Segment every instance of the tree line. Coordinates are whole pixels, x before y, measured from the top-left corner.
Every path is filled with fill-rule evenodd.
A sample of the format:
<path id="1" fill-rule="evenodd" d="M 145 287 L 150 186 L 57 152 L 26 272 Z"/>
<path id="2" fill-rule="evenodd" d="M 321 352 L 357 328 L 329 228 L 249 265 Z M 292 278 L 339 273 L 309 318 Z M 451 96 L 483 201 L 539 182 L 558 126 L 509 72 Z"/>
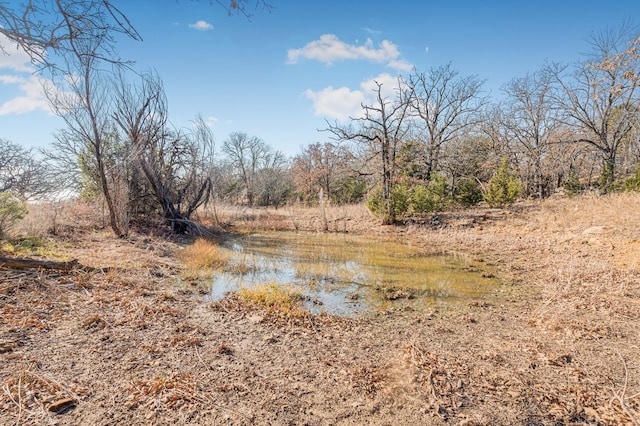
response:
<path id="1" fill-rule="evenodd" d="M 131 25 L 108 1 L 83 2 L 55 2 L 64 21 L 90 22 L 84 29 L 68 23 L 66 32 L 47 33 L 47 27 L 27 32 L 32 39 L 18 37 L 32 23 L 22 20 L 23 27 L 2 23 L 2 32 L 12 40 L 32 47 L 32 58 L 55 83 L 46 90 L 53 111 L 63 119 L 66 126 L 57 133 L 51 147 L 43 151 L 44 161 L 35 161 L 35 153 L 0 139 L 0 190 L 23 198 L 45 195 L 64 187 L 85 198 L 106 203 L 112 232 L 123 237 L 131 224 L 161 218 L 176 233 L 201 232 L 192 215 L 201 207 L 216 202 L 278 207 L 287 203 L 365 203 L 386 224 L 456 206 L 471 206 L 483 200 L 494 206 L 505 206 L 519 197 L 545 198 L 561 188 L 571 193 L 587 190 L 606 192 L 620 188 L 637 188 L 640 177 L 640 56 L 638 31 L 626 26 L 593 34 L 588 53 L 573 64 L 545 63 L 540 69 L 506 83 L 497 101 L 483 91 L 484 80 L 475 75 L 463 76 L 450 63 L 398 77 L 393 88 L 377 81 L 371 102 L 361 105 L 361 113 L 344 123 L 326 122 L 325 139 L 312 144 L 290 159 L 258 137 L 237 131 L 218 144 L 204 118 L 196 116 L 188 129 L 177 129 L 170 124 L 168 106 L 161 78 L 153 72 L 133 72 L 132 64 L 115 57 L 114 32 L 139 37 Z M 52 64 L 41 51 L 54 48 L 58 59 Z M 47 46 L 47 35 L 58 35 L 55 44 Z"/>

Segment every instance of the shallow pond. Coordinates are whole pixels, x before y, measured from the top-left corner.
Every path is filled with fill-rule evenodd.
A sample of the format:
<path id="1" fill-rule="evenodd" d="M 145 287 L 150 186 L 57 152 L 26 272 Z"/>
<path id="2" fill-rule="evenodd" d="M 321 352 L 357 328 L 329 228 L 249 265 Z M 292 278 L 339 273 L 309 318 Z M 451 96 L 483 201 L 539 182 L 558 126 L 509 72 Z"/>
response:
<path id="1" fill-rule="evenodd" d="M 215 300 L 222 299 L 227 292 L 266 283 L 274 283 L 290 286 L 304 295 L 310 310 L 316 313 L 324 311 L 330 314 L 346 316 L 359 316 L 394 308 L 409 306 L 415 309 L 479 297 L 496 285 L 497 281 L 485 265 L 472 262 L 463 256 L 447 255 L 434 255 L 423 249 L 398 242 L 372 239 L 343 234 L 266 233 L 250 235 L 226 240 L 222 245 L 222 250 L 231 260 L 231 268 L 214 277 L 209 298 Z"/>

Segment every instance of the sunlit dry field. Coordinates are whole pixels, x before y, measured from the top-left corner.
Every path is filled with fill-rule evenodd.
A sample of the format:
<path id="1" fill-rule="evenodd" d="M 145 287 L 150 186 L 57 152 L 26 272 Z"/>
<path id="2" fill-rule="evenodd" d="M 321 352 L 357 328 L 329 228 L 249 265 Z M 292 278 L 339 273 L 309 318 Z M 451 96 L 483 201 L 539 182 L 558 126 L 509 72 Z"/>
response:
<path id="1" fill-rule="evenodd" d="M 311 314 L 295 307 L 295 296 L 270 287 L 232 295 L 216 303 L 205 300 L 207 278 L 226 263 L 217 252 L 215 238 L 207 243 L 134 232 L 128 239 L 116 240 L 102 226 L 100 212 L 78 205 L 34 211 L 22 225 L 22 233 L 40 237 L 24 244 L 4 244 L 1 255 L 64 261 L 75 259 L 94 270 L 67 271 L 0 268 L 0 424 L 310 424 L 455 424 L 476 425 L 639 424 L 640 414 L 640 198 L 636 193 L 598 197 L 553 198 L 542 203 L 527 201 L 505 210 L 483 208 L 447 212 L 395 227 L 381 227 L 363 206 L 328 207 L 323 217 L 319 209 L 292 207 L 269 210 L 221 207 L 199 214 L 215 236 L 256 230 L 327 231 L 369 235 L 419 246 L 438 252 L 457 252 L 491 266 L 499 275 L 500 285 L 481 299 L 423 310 L 390 310 L 369 318 L 342 318 Z"/>

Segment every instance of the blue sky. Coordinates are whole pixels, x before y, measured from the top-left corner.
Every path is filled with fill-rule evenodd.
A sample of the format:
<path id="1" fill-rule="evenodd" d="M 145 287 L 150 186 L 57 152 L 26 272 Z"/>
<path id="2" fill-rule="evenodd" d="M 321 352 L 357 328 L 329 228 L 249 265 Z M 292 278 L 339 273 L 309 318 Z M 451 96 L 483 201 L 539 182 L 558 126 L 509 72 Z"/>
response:
<path id="1" fill-rule="evenodd" d="M 325 120 L 340 120 L 357 113 L 360 103 L 367 101 L 373 79 L 391 84 L 398 75 L 407 75 L 413 65 L 422 71 L 451 62 L 462 75 L 474 74 L 487 81 L 483 88 L 495 98 L 500 97 L 500 88 L 511 79 L 539 69 L 546 61 L 575 62 L 588 48 L 587 39 L 592 32 L 621 26 L 625 22 L 640 23 L 638 0 L 555 0 L 377 1 L 296 1 L 270 0 L 272 11 L 256 10 L 250 21 L 239 15 L 229 17 L 221 7 L 206 0 L 112 0 L 128 17 L 143 37 L 142 43 L 124 40 L 118 45 L 121 56 L 135 61 L 138 70 L 155 69 L 163 80 L 169 103 L 170 118 L 175 127 L 187 127 L 198 113 L 211 124 L 217 144 L 221 144 L 232 131 L 241 131 L 261 138 L 273 148 L 293 156 L 308 144 L 327 140 L 328 135 L 317 130 L 326 127 Z M 0 54 L 0 137 L 30 147 L 45 147 L 52 141 L 52 135 L 63 122 L 50 114 L 40 92 L 38 80 L 21 54 L 9 48 L 10 56 Z"/>

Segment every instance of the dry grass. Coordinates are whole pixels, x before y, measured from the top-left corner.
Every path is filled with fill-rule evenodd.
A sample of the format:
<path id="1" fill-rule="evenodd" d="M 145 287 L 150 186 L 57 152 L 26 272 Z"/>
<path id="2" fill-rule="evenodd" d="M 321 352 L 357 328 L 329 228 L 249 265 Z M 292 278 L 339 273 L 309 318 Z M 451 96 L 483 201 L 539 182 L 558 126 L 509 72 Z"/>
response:
<path id="1" fill-rule="evenodd" d="M 197 275 L 199 271 L 204 271 L 209 272 L 222 269 L 229 265 L 229 259 L 221 253 L 219 246 L 214 242 L 201 238 L 195 240 L 192 244 L 185 247 L 178 253 L 178 257 L 187 268 L 189 272 Z"/>
<path id="2" fill-rule="evenodd" d="M 217 210 L 217 217 L 223 227 L 231 225 L 238 230 L 247 232 L 257 230 L 286 231 L 307 231 L 322 232 L 324 228 L 324 220 L 320 208 L 293 205 L 275 209 L 256 208 L 232 206 L 219 206 Z M 363 204 L 358 205 L 338 206 L 325 206 L 325 213 L 329 232 L 352 232 L 359 233 L 365 230 L 374 230 L 376 221 Z M 206 218 L 210 216 L 207 212 L 201 214 Z"/>
<path id="3" fill-rule="evenodd" d="M 78 231 L 105 228 L 107 225 L 106 210 L 88 203 L 76 200 L 68 200 L 64 201 L 38 202 L 28 204 L 28 214 L 13 230 L 14 235 L 26 235 L 30 237 L 45 237 L 53 235 L 66 237 L 76 235 Z"/>
<path id="4" fill-rule="evenodd" d="M 266 307 L 272 311 L 275 311 L 289 317 L 295 317 L 308 314 L 301 308 L 300 303 L 303 298 L 302 294 L 290 288 L 276 284 L 268 283 L 249 288 L 245 286 L 239 290 L 238 295 L 240 299 L 262 306 Z"/>
<path id="5" fill-rule="evenodd" d="M 5 380 L 2 388 L 4 397 L 0 399 L 0 403 L 4 402 L 4 410 L 17 412 L 16 424 L 28 424 L 32 422 L 41 422 L 48 417 L 47 411 L 59 413 L 74 407 L 80 399 L 88 394 L 88 389 L 73 383 L 65 384 L 41 372 L 36 372 L 34 368 L 29 367 L 19 370 L 11 377 Z"/>
<path id="6" fill-rule="evenodd" d="M 405 350 L 406 358 L 413 371 L 414 379 L 423 390 L 423 397 L 432 412 L 446 422 L 452 418 L 457 418 L 466 411 L 483 413 L 476 419 L 479 424 L 593 424 L 614 425 L 633 424 L 637 416 L 637 404 L 625 385 L 612 389 L 593 372 L 580 356 L 575 356 L 570 352 L 552 355 L 539 354 L 527 364 L 521 364 L 521 354 L 511 352 L 508 347 L 491 354 L 484 352 L 473 354 L 466 351 L 459 353 L 448 351 L 429 352 L 427 345 L 410 341 Z M 491 417 L 478 408 L 492 406 L 494 411 Z"/>
<path id="7" fill-rule="evenodd" d="M 141 406 L 153 406 L 157 408 L 179 409 L 184 403 L 206 402 L 203 392 L 198 389 L 196 384 L 191 376 L 187 374 L 180 375 L 164 376 L 156 376 L 149 379 L 137 379 L 131 381 L 128 390 L 130 394 L 128 398 L 128 409 L 135 409 Z"/>
<path id="8" fill-rule="evenodd" d="M 216 411 L 215 424 L 224 424 L 226 414 L 237 424 L 318 423 L 421 424 L 565 424 L 640 425 L 640 225 L 640 195 L 615 194 L 604 197 L 589 196 L 520 203 L 510 210 L 478 209 L 438 213 L 438 220 L 398 227 L 379 227 L 363 208 L 327 210 L 331 231 L 380 235 L 443 251 L 462 252 L 491 266 L 504 283 L 485 299 L 429 312 L 391 312 L 374 320 L 359 321 L 314 317 L 300 307 L 300 296 L 288 288 L 269 285 L 241 291 L 204 309 L 200 298 L 175 285 L 181 270 L 176 253 L 194 269 L 221 265 L 215 244 L 199 242 L 179 250 L 176 242 L 137 235 L 118 241 L 105 232 L 71 233 L 42 245 L 30 242 L 13 250 L 35 256 L 66 256 L 95 267 L 112 266 L 108 273 L 0 270 L 0 354 L 1 358 L 0 424 L 83 424 L 75 419 L 108 419 L 121 423 L 185 424 L 206 421 L 210 410 Z M 235 229 L 280 229 L 318 231 L 322 222 L 319 210 L 294 207 L 276 211 L 239 209 L 225 217 Z M 77 408 L 61 418 L 50 409 L 78 402 Z M 100 380 L 99 371 L 109 371 L 109 380 Z M 51 254 L 37 252 L 44 246 Z"/>

